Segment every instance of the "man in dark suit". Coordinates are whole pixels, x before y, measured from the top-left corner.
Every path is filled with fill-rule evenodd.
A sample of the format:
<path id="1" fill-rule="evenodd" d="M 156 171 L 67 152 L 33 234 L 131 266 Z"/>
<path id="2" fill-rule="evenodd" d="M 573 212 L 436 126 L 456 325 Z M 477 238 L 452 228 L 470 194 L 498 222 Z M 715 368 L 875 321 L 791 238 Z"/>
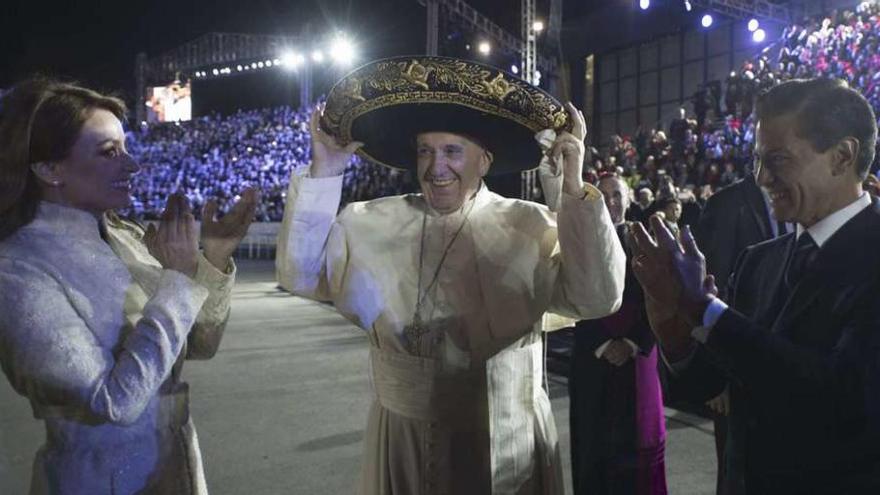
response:
<path id="1" fill-rule="evenodd" d="M 880 494 L 880 305 L 876 304 L 880 293 L 880 204 L 861 189 L 873 157 L 877 134 L 875 116 L 866 100 L 840 80 L 817 79 L 788 81 L 763 94 L 757 102 L 756 182 L 769 194 L 772 213 L 777 220 L 797 223 L 797 231 L 748 248 L 737 262 L 728 293 L 729 306 L 717 298 L 712 275 L 706 276 L 704 259 L 687 228 L 680 247 L 658 219 L 652 219 L 656 241 L 639 225 L 633 228 L 637 249 L 632 267 L 645 291 L 649 320 L 675 375 L 672 386 L 698 400 L 711 398 L 730 382 L 730 428 L 727 449 L 728 475 L 745 494 Z"/>
<path id="2" fill-rule="evenodd" d="M 745 248 L 786 233 L 786 224 L 777 221 L 771 217 L 768 204 L 753 175 L 749 173 L 746 177 L 720 190 L 709 198 L 701 216 L 693 231 L 698 247 L 705 256 L 707 272 L 714 276 L 722 300 L 727 301 L 727 283 L 736 261 Z M 718 464 L 717 493 L 721 495 L 734 495 L 738 493 L 726 484 L 724 478 L 724 456 L 729 396 L 726 390 L 708 402 L 713 413 L 714 429 Z"/>
<path id="3" fill-rule="evenodd" d="M 657 348 L 645 312 L 644 298 L 638 283 L 628 268 L 621 308 L 614 314 L 603 318 L 577 322 L 569 378 L 571 448 L 574 495 L 632 494 L 637 495 L 666 495 L 664 455 L 665 435 L 663 404 L 657 365 Z M 631 203 L 632 191 L 624 180 L 616 174 L 604 174 L 596 185 L 602 192 L 610 215 L 623 245 L 627 246 L 627 230 L 623 215 Z"/>
<path id="4" fill-rule="evenodd" d="M 766 202 L 753 174 L 748 174 L 745 178 L 715 193 L 709 198 L 697 224 L 692 228 L 698 246 L 705 256 L 707 272 L 714 276 L 722 299 L 726 299 L 726 286 L 728 278 L 740 253 L 747 247 L 772 238 L 785 233 L 785 226 L 772 219 Z"/>

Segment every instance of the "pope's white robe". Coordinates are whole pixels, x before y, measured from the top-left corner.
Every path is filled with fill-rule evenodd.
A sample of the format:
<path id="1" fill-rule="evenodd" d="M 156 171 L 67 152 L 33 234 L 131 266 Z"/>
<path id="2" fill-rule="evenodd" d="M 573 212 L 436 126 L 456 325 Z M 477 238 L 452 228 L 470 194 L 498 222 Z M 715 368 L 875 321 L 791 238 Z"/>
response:
<path id="1" fill-rule="evenodd" d="M 333 302 L 340 313 L 370 334 L 372 381 L 376 397 L 369 414 L 360 486 L 361 494 L 562 494 L 563 487 L 556 434 L 548 396 L 543 388 L 543 360 L 540 321 L 546 310 L 583 320 L 615 312 L 621 302 L 626 260 L 603 200 L 562 196 L 559 215 L 536 203 L 500 197 L 484 187 L 456 213 L 442 216 L 428 209 L 422 195 L 406 195 L 350 204 L 337 217 L 343 178 L 292 178 L 278 244 L 277 273 L 281 286 L 296 294 Z M 415 341 L 406 334 L 412 323 L 419 286 L 425 295 L 421 314 L 428 331 Z M 425 223 L 423 269 L 419 285 L 419 261 L 423 219 Z M 464 226 L 437 273 L 441 257 L 465 219 Z"/>

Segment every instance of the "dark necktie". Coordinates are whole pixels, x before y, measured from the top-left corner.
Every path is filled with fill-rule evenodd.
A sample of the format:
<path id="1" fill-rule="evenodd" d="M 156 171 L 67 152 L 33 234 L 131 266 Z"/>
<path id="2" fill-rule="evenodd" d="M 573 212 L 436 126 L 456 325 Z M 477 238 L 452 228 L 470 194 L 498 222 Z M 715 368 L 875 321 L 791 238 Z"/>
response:
<path id="1" fill-rule="evenodd" d="M 777 221 L 777 237 L 786 234 L 788 231 L 785 222 Z"/>
<path id="2" fill-rule="evenodd" d="M 815 242 L 808 232 L 804 232 L 797 241 L 794 252 L 790 258 L 788 267 L 785 274 L 786 285 L 790 290 L 799 282 L 809 265 L 813 260 L 819 249 Z"/>

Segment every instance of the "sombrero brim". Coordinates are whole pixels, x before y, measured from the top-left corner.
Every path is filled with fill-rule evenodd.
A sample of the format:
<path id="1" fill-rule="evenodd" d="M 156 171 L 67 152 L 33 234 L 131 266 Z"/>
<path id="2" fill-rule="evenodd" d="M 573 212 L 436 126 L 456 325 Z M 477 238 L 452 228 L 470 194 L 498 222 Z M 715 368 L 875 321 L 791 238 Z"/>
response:
<path id="1" fill-rule="evenodd" d="M 468 107 L 448 104 L 426 103 L 414 103 L 391 106 L 372 111 L 353 120 L 351 130 L 352 139 L 366 143 L 358 152 L 364 158 L 396 169 L 415 169 L 417 134 L 428 132 L 447 132 L 464 135 L 484 146 L 494 154 L 494 160 L 489 172 L 493 175 L 520 171 L 537 167 L 541 157 L 541 151 L 534 138 L 532 130 L 511 120 Z"/>
<path id="2" fill-rule="evenodd" d="M 534 137 L 535 133 L 548 128 L 558 131 L 570 130 L 571 125 L 563 106 L 547 93 L 503 71 L 475 62 L 439 57 L 400 57 L 371 63 L 352 72 L 335 85 L 328 96 L 321 125 L 343 145 L 357 140 L 366 144 L 357 152 L 364 158 L 392 168 L 411 170 L 415 167 L 415 142 L 417 134 L 432 131 L 457 133 L 473 138 L 491 151 L 495 158 L 489 173 L 493 175 L 528 170 L 538 166 L 542 152 Z"/>

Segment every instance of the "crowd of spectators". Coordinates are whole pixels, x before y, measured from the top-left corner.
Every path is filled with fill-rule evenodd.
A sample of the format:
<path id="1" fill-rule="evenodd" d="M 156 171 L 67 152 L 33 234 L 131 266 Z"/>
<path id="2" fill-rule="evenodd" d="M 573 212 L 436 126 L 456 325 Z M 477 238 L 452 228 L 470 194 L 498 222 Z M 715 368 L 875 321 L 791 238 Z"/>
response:
<path id="1" fill-rule="evenodd" d="M 286 191 L 291 174 L 303 172 L 310 162 L 310 144 L 308 134 L 309 111 L 282 106 L 273 108 L 243 111 L 226 116 L 216 114 L 197 118 L 188 122 L 152 124 L 130 131 L 128 137 L 128 150 L 144 169 L 134 178 L 132 206 L 125 214 L 144 220 L 155 219 L 160 215 L 168 194 L 180 190 L 186 194 L 197 213 L 211 196 L 228 206 L 246 186 L 251 185 L 260 187 L 262 200 L 257 213 L 257 221 L 281 221 Z M 354 157 L 344 173 L 343 203 L 394 194 L 408 189 L 408 176 Z"/>
<path id="2" fill-rule="evenodd" d="M 853 10 L 838 10 L 825 17 L 789 25 L 776 43 L 735 71 L 722 84 L 719 80 L 702 86 L 693 97 L 690 115 L 683 107 L 666 129 L 638 128 L 632 135 L 615 135 L 599 150 L 592 148 L 585 169 L 586 178 L 593 181 L 600 173 L 615 172 L 625 177 L 635 191 L 646 190 L 659 201 L 675 197 L 685 204 L 703 202 L 714 191 L 735 182 L 750 170 L 755 132 L 752 110 L 755 98 L 763 90 L 790 78 L 825 76 L 842 78 L 861 91 L 877 111 L 880 107 L 880 5 L 866 3 Z M 181 123 L 147 125 L 129 132 L 130 153 L 145 167 L 134 184 L 134 201 L 128 214 L 141 219 L 153 219 L 159 215 L 169 192 L 184 190 L 197 212 L 208 198 L 215 197 L 228 204 L 249 183 L 260 187 L 263 199 L 258 211 L 258 221 L 281 221 L 289 176 L 309 165 L 308 110 L 281 107 L 239 112 L 228 116 L 212 115 Z M 344 174 L 343 203 L 411 191 L 416 188 L 409 174 L 392 171 L 355 157 Z"/>
<path id="3" fill-rule="evenodd" d="M 659 204 L 664 198 L 678 198 L 687 207 L 689 203 L 700 205 L 716 190 L 731 184 L 750 171 L 755 134 L 755 124 L 752 113 L 755 98 L 766 88 L 793 78 L 830 77 L 840 78 L 861 91 L 879 114 L 880 108 L 880 4 L 866 2 L 851 10 L 834 11 L 825 17 L 809 20 L 786 27 L 780 39 L 729 76 L 723 86 L 719 80 L 704 85 L 693 95 L 691 116 L 682 107 L 666 130 L 639 128 L 631 135 L 614 134 L 600 150 L 592 148 L 586 170 L 587 180 L 594 180 L 599 174 L 613 172 L 623 176 L 635 191 L 653 196 Z"/>

